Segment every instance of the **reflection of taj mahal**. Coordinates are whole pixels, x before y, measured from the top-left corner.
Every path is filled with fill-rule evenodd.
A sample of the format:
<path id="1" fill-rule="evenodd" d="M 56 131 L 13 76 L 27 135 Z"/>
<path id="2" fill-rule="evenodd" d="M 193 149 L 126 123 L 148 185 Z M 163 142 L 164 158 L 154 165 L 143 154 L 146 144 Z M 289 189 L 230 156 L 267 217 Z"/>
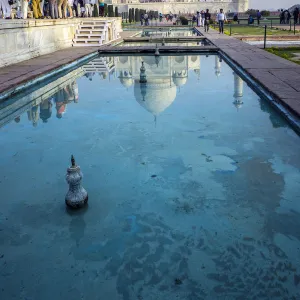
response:
<path id="1" fill-rule="evenodd" d="M 104 2 L 110 3 L 119 8 L 119 12 L 126 11 L 130 8 L 135 8 L 148 10 L 157 11 L 164 14 L 171 13 L 175 14 L 186 13 L 195 13 L 198 11 L 208 9 L 213 13 L 217 12 L 221 8 L 223 8 L 225 12 L 244 12 L 248 10 L 249 0 L 108 0 Z"/>
<path id="2" fill-rule="evenodd" d="M 75 70 L 39 89 L 8 105 L 8 108 L 0 110 L 0 128 L 13 119 L 18 123 L 22 114 L 27 111 L 28 120 L 32 122 L 33 126 L 37 126 L 39 119 L 46 123 L 53 115 L 51 110 L 56 109 L 56 117 L 61 119 L 67 110 L 67 106 L 73 103 L 78 103 L 80 91 L 77 85 L 77 78 L 84 77 L 88 82 L 98 78 L 109 81 L 111 77 L 115 80 L 119 80 L 124 89 L 128 89 L 138 103 L 155 117 L 164 112 L 175 101 L 177 94 L 186 83 L 193 72 L 200 82 L 200 75 L 201 59 L 204 59 L 200 55 L 178 56 L 153 56 L 126 56 L 98 58 L 91 61 L 87 64 Z M 243 94 L 244 82 L 234 71 L 233 75 L 234 83 L 233 102 L 234 106 L 238 109 L 243 105 Z M 222 76 L 222 59 L 216 55 L 214 57 L 215 62 L 214 73 L 216 77 Z"/>
<path id="3" fill-rule="evenodd" d="M 194 70 L 199 73 L 200 71 L 200 55 L 196 56 L 162 56 L 158 57 L 152 56 L 144 56 L 140 57 L 134 56 L 121 56 L 116 64 L 116 70 L 120 81 L 124 87 L 134 86 L 134 95 L 138 103 L 155 116 L 159 114 L 172 104 L 176 97 L 177 89 L 184 85 L 188 79 L 188 70 Z M 146 79 L 148 83 L 140 83 L 140 75 L 142 62 L 144 62 Z"/>

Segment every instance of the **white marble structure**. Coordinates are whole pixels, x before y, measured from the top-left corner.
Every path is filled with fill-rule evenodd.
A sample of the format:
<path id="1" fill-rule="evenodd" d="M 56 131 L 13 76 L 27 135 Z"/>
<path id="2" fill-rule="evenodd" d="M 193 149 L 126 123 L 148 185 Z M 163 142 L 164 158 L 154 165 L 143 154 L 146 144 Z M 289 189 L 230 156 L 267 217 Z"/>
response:
<path id="1" fill-rule="evenodd" d="M 40 20 L 29 19 L 25 20 L 4 20 L 0 21 L 0 67 L 1 67 L 16 63 L 65 48 L 71 47 L 76 31 L 83 20 L 73 18 L 75 19 L 57 20 L 48 19 Z M 121 18 L 106 18 L 104 19 L 115 20 L 114 25 L 117 32 L 122 31 L 121 24 Z"/>
<path id="2" fill-rule="evenodd" d="M 225 12 L 245 12 L 248 8 L 249 4 L 249 0 L 156 0 L 158 1 L 150 0 L 108 0 L 105 2 L 118 6 L 119 12 L 126 11 L 130 8 L 134 8 L 157 11 L 164 14 L 169 13 L 177 14 L 182 13 L 195 13 L 200 10 L 209 9 L 213 13 L 217 13 L 222 7 Z"/>

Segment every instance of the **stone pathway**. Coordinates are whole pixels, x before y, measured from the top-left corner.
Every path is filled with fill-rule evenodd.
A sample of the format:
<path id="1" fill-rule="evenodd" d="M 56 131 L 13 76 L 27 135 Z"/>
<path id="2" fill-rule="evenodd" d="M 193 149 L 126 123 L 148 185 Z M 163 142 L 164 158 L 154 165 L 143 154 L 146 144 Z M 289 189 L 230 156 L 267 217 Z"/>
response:
<path id="1" fill-rule="evenodd" d="M 99 47 L 72 47 L 61 50 L 45 55 L 41 56 L 28 60 L 12 65 L 6 67 L 0 68 L 0 102 L 4 94 L 12 94 L 16 91 L 16 87 L 21 85 L 32 81 L 36 79 L 40 76 L 48 74 L 53 71 L 57 71 L 61 70 L 67 66 L 71 63 L 83 58 L 88 55 L 97 55 Z M 132 31 L 128 32 L 122 32 L 120 41 L 124 38 L 129 37 L 139 32 L 137 31 L 135 32 Z"/>
<path id="2" fill-rule="evenodd" d="M 16 64 L 1 68 L 0 69 L 0 102 L 1 100 L 1 95 L 4 91 L 7 92 L 13 92 L 16 86 L 18 86 L 33 80 L 38 77 L 51 72 L 57 69 L 61 69 L 65 66 L 79 59 L 84 57 L 89 54 L 95 53 L 96 56 L 98 48 L 88 47 L 77 47 L 75 48 L 69 48 L 57 51 L 53 53 L 45 55 Z"/>
<path id="3" fill-rule="evenodd" d="M 208 33 L 206 33 L 200 28 L 201 33 L 206 37 L 233 61 L 241 67 L 254 79 L 258 82 L 286 107 L 298 117 L 300 117 L 300 66 L 294 63 L 272 54 L 264 50 L 241 41 L 232 37 L 225 35 L 221 35 L 216 31 L 212 30 Z"/>

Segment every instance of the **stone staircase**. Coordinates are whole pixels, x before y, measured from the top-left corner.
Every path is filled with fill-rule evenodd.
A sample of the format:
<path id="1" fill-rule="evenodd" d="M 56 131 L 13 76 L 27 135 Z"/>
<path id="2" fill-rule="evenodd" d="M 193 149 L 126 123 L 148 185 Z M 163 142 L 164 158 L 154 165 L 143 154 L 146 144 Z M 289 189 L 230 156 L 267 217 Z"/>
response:
<path id="1" fill-rule="evenodd" d="M 73 46 L 100 46 L 120 38 L 119 34 L 116 27 L 116 22 L 113 20 L 89 19 L 85 19 L 87 20 L 83 20 L 76 31 L 75 37 L 73 40 Z"/>
<path id="2" fill-rule="evenodd" d="M 83 70 L 86 72 L 92 72 L 96 73 L 107 72 L 112 72 L 115 68 L 115 64 L 114 57 L 110 57 L 104 58 L 100 57 L 95 59 L 94 59 L 87 64 L 83 66 Z"/>

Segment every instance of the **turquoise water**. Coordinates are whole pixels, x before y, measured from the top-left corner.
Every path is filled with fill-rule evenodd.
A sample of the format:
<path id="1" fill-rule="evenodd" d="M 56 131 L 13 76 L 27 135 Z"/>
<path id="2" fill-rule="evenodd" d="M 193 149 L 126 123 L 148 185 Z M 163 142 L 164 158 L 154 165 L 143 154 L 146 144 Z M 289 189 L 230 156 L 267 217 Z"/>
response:
<path id="1" fill-rule="evenodd" d="M 159 58 L 144 56 L 99 58 L 15 101 L 2 103 L 0 113 L 0 182 L 1 200 L 0 223 L 0 299 L 104 299 L 155 299 L 300 299 L 300 193 L 300 139 L 286 122 L 264 101 L 223 61 L 212 56 L 164 56 Z M 76 213 L 66 210 L 64 200 L 68 187 L 64 178 L 73 153 L 84 174 L 83 185 L 89 193 L 89 207 Z M 139 83 L 141 61 L 145 61 L 147 85 Z"/>
<path id="2" fill-rule="evenodd" d="M 197 36 L 197 33 L 192 29 L 175 29 L 166 27 L 166 28 L 160 27 L 162 28 L 159 27 L 152 29 L 147 29 L 143 30 L 139 35 L 136 36 L 145 37 L 180 37 Z"/>
<path id="3" fill-rule="evenodd" d="M 186 42 L 166 42 L 165 41 L 164 46 L 179 46 L 177 45 L 184 46 L 205 46 L 210 44 L 205 40 L 200 40 L 202 41 Z M 120 44 L 117 46 L 126 47 L 145 46 L 154 46 L 154 48 L 157 44 L 159 47 L 162 46 L 162 42 L 125 42 Z"/>

